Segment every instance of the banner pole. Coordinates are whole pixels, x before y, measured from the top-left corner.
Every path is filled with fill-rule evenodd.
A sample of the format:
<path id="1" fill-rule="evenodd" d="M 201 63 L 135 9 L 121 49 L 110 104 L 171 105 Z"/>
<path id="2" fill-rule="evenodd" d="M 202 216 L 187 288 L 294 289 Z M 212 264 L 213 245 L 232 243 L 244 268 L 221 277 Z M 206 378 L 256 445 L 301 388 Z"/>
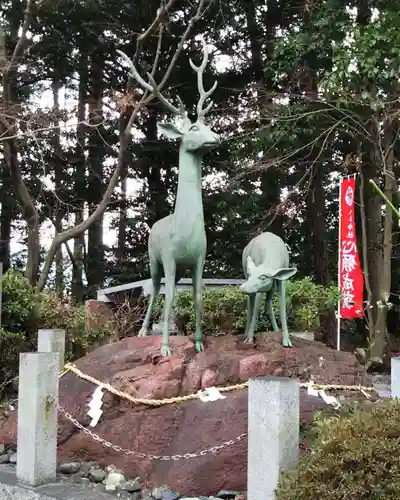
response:
<path id="1" fill-rule="evenodd" d="M 341 250 L 341 214 L 342 210 L 341 205 L 341 189 L 343 178 L 341 175 L 339 178 L 339 207 L 338 214 L 339 212 L 338 235 L 338 288 L 341 293 L 340 286 L 341 268 L 340 264 Z M 341 325 L 340 310 L 341 300 L 340 297 L 338 301 L 337 316 L 337 351 L 340 351 L 340 331 Z"/>

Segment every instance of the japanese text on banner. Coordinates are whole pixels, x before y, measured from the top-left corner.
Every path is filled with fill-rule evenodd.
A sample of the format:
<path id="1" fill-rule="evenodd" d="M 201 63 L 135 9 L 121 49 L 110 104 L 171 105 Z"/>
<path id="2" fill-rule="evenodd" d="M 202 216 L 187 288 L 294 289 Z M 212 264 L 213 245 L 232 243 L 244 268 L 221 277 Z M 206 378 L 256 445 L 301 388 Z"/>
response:
<path id="1" fill-rule="evenodd" d="M 340 209 L 339 274 L 339 286 L 341 294 L 340 311 L 340 317 L 344 319 L 351 319 L 363 316 L 363 299 L 364 281 L 358 254 L 357 247 L 354 207 L 354 197 L 356 181 L 354 177 L 341 180 L 340 189 Z"/>

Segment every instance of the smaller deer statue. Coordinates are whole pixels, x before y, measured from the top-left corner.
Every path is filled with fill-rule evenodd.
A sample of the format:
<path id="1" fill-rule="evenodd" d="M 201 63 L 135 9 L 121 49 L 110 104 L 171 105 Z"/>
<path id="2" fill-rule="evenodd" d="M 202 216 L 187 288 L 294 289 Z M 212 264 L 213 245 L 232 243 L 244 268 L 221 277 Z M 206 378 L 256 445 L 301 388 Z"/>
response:
<path id="1" fill-rule="evenodd" d="M 280 315 L 282 330 L 282 344 L 286 347 L 292 346 L 288 330 L 286 312 L 285 281 L 294 275 L 298 269 L 289 266 L 289 253 L 287 247 L 281 238 L 271 232 L 264 232 L 254 237 L 245 248 L 242 255 L 242 263 L 246 281 L 238 288 L 248 295 L 248 303 L 246 333 L 246 343 L 254 343 L 254 333 L 259 314 L 262 293 L 266 293 L 266 308 L 273 330 L 279 330 L 274 313 L 272 300 L 275 289 L 278 288 Z"/>
<path id="2" fill-rule="evenodd" d="M 163 329 L 161 355 L 165 356 L 170 355 L 169 342 L 169 327 L 176 284 L 183 276 L 187 269 L 191 271 L 193 283 L 193 295 L 196 312 L 195 346 L 198 352 L 203 351 L 201 315 L 203 307 L 203 290 L 202 277 L 206 253 L 206 239 L 202 195 L 202 156 L 210 149 L 218 145 L 219 137 L 204 122 L 205 116 L 213 105 L 212 101 L 204 108 L 205 102 L 215 90 L 217 81 L 208 92 L 204 90 L 203 74 L 208 62 L 208 52 L 206 43 L 202 37 L 203 53 L 203 61 L 198 67 L 190 60 L 191 67 L 197 74 L 197 80 L 200 97 L 197 106 L 197 119 L 192 123 L 179 96 L 179 107 L 175 107 L 160 92 L 152 76 L 148 73 L 148 83 L 143 79 L 127 56 L 120 52 L 123 58 L 130 64 L 132 77 L 146 90 L 152 93 L 173 115 L 183 118 L 183 128 L 179 129 L 172 123 L 158 124 L 158 130 L 167 137 L 180 140 L 177 194 L 174 213 L 156 222 L 151 229 L 148 244 L 150 270 L 153 287 L 146 314 L 139 336 L 147 336 L 155 299 L 159 293 L 162 276 L 165 275 L 165 298 L 163 318 Z"/>

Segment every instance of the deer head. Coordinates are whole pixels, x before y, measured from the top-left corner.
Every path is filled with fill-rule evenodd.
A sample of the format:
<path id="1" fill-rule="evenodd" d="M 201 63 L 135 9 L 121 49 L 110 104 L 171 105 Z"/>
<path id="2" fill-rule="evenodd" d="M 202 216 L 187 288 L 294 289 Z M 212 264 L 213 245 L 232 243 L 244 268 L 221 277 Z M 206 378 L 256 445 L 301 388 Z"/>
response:
<path id="1" fill-rule="evenodd" d="M 288 268 L 268 269 L 264 264 L 256 265 L 249 255 L 247 258 L 247 270 L 248 278 L 239 288 L 239 290 L 247 294 L 269 292 L 272 288 L 273 280 L 285 281 L 298 272 L 296 268 Z"/>
<path id="2" fill-rule="evenodd" d="M 189 61 L 192 68 L 197 74 L 197 78 L 198 88 L 200 96 L 197 105 L 197 119 L 193 122 L 189 119 L 188 114 L 182 101 L 177 95 L 179 106 L 175 106 L 163 96 L 151 74 L 147 73 L 148 81 L 146 81 L 140 76 L 133 63 L 126 54 L 118 50 L 118 52 L 122 57 L 130 66 L 131 75 L 140 85 L 144 90 L 148 91 L 157 98 L 164 107 L 176 116 L 183 118 L 183 127 L 179 128 L 173 123 L 161 123 L 157 125 L 159 132 L 169 138 L 181 140 L 181 148 L 193 154 L 197 153 L 202 155 L 205 151 L 214 147 L 219 143 L 219 138 L 204 121 L 205 116 L 209 111 L 214 103 L 211 101 L 204 107 L 206 101 L 216 89 L 217 85 L 217 80 L 213 85 L 210 90 L 205 91 L 203 83 L 203 74 L 208 62 L 208 49 L 205 40 L 201 36 L 201 42 L 203 46 L 203 59 L 200 66 L 196 66 L 191 59 Z"/>

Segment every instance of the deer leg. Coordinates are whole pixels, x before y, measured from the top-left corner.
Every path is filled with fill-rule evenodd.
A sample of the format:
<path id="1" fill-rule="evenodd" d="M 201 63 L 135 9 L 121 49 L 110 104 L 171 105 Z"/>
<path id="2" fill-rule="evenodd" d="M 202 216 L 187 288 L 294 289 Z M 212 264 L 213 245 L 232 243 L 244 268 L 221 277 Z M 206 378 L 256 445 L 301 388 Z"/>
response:
<path id="1" fill-rule="evenodd" d="M 164 314 L 163 337 L 162 335 L 161 356 L 170 356 L 169 341 L 169 328 L 174 296 L 175 285 L 176 265 L 175 261 L 171 260 L 163 263 L 164 267 L 165 283 L 165 291 Z"/>
<path id="2" fill-rule="evenodd" d="M 139 337 L 148 335 L 148 331 L 155 300 L 158 296 L 161 284 L 161 274 L 160 265 L 158 261 L 154 260 L 150 262 L 150 269 L 153 285 L 153 289 L 150 297 L 148 306 L 144 320 L 141 328 L 138 334 Z"/>
<path id="3" fill-rule="evenodd" d="M 253 303 L 249 330 L 247 332 L 245 343 L 254 343 L 254 333 L 257 321 L 259 315 L 261 299 L 261 295 L 260 293 L 256 293 L 251 295 Z M 250 309 L 249 311 L 249 316 L 250 314 Z"/>
<path id="4" fill-rule="evenodd" d="M 283 281 L 278 281 L 279 299 L 280 314 L 282 329 L 282 342 L 283 346 L 288 347 L 293 347 L 291 342 L 287 324 L 286 309 L 285 285 L 285 281 L 281 280 Z"/>
<path id="5" fill-rule="evenodd" d="M 273 305 L 273 298 L 274 288 L 272 288 L 271 291 L 267 292 L 266 297 L 266 309 L 268 317 L 270 321 L 271 325 L 273 331 L 279 331 L 279 328 L 277 324 L 274 312 Z"/>
<path id="6" fill-rule="evenodd" d="M 203 294 L 202 277 L 204 265 L 204 257 L 200 257 L 197 262 L 193 269 L 192 275 L 193 287 L 193 300 L 195 305 L 196 313 L 196 322 L 195 343 L 196 351 L 200 352 L 204 351 L 204 347 L 202 339 L 202 322 L 201 324 L 203 309 Z"/>
<path id="7" fill-rule="evenodd" d="M 245 342 L 247 342 L 247 338 L 250 327 L 252 315 L 253 315 L 254 303 L 255 296 L 256 295 L 252 294 L 247 296 L 247 317 L 245 330 L 245 334 L 246 338 Z"/>

